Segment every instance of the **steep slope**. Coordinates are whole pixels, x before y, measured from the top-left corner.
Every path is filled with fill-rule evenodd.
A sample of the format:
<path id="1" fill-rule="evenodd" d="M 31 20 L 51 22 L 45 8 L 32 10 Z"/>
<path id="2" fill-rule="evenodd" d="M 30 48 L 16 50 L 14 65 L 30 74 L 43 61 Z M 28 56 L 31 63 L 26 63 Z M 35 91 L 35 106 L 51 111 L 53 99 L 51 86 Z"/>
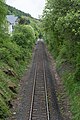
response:
<path id="1" fill-rule="evenodd" d="M 5 2 L 4 4 L 3 0 L 0 0 L 0 19 L 0 53 L 0 120 L 5 120 L 11 113 L 11 108 L 13 107 L 12 100 L 12 99 L 16 97 L 18 88 L 18 84 L 23 74 L 31 59 L 32 54 L 32 50 L 34 46 L 36 38 L 35 33 L 39 34 L 38 33 L 38 25 L 39 21 L 31 17 L 30 14 L 27 14 L 16 9 L 7 5 L 6 6 L 5 8 Z M 30 24 L 26 25 L 24 24 L 20 24 L 17 26 L 15 26 L 14 32 L 12 36 L 9 35 L 7 30 L 6 19 L 6 15 L 9 14 L 13 14 L 19 17 L 20 19 L 23 15 L 24 16 L 30 19 Z M 25 42 L 25 46 L 24 43 L 24 41 Z M 8 12 L 7 10 L 8 7 Z M 22 42 L 23 44 L 21 44 Z"/>

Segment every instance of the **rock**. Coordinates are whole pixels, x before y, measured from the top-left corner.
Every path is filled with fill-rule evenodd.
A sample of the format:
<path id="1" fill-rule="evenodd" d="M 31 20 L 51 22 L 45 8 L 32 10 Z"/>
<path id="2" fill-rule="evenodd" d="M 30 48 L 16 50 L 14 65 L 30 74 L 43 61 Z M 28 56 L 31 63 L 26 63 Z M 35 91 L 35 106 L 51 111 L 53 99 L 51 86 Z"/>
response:
<path id="1" fill-rule="evenodd" d="M 13 93 L 17 93 L 16 88 L 16 84 L 10 81 L 8 81 L 8 87 Z"/>
<path id="2" fill-rule="evenodd" d="M 13 106 L 10 100 L 9 99 L 8 104 L 9 108 L 12 108 Z"/>
<path id="3" fill-rule="evenodd" d="M 16 73 L 10 69 L 7 69 L 3 70 L 4 73 L 10 75 L 8 76 L 12 76 L 15 77 L 16 75 Z"/>

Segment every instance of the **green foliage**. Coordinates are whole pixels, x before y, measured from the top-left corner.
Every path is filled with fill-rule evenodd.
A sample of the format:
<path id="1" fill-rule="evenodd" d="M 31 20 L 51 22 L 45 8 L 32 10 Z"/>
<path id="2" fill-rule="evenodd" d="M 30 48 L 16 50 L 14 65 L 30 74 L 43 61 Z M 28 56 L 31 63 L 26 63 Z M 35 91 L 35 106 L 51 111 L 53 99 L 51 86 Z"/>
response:
<path id="1" fill-rule="evenodd" d="M 26 67 L 26 65 L 28 65 L 29 64 L 32 53 L 32 48 L 34 44 L 35 40 L 35 36 L 33 28 L 29 25 L 19 25 L 17 26 L 16 26 L 12 37 L 11 37 L 6 34 L 2 37 L 1 36 L 0 43 L 0 118 L 4 120 L 9 114 L 10 116 L 10 110 L 9 101 L 11 101 L 15 94 L 14 93 L 9 87 L 9 85 L 13 86 L 18 84 L 20 78 Z M 8 71 L 9 69 L 13 75 L 11 76 L 4 71 Z M 18 35 L 18 39 L 17 37 Z"/>
<path id="2" fill-rule="evenodd" d="M 72 115 L 72 120 L 79 120 L 80 118 L 80 98 L 79 94 L 80 88 L 80 82 L 78 82 L 74 81 L 74 73 L 70 73 L 66 72 L 63 76 L 63 80 L 66 87 L 67 92 L 68 92 L 71 104 L 71 109 L 73 116 Z"/>
<path id="3" fill-rule="evenodd" d="M 8 70 L 15 71 L 15 72 L 19 77 L 19 72 L 17 72 L 18 67 L 19 65 L 19 61 L 23 60 L 21 58 L 22 53 L 19 46 L 15 43 L 10 41 L 9 37 L 6 37 L 5 40 L 0 41 L 0 118 L 4 119 L 3 120 L 10 114 L 10 110 L 8 102 L 11 101 L 11 100 L 14 95 L 14 93 L 10 90 L 8 85 L 10 84 L 14 85 L 13 84 L 15 80 L 11 82 L 12 76 L 10 79 L 8 74 L 7 76 L 5 73 L 6 72 L 2 72 Z"/>
<path id="4" fill-rule="evenodd" d="M 31 15 L 27 13 L 25 13 L 15 8 L 8 5 L 4 5 L 7 6 L 8 9 L 7 14 L 9 15 L 10 13 L 10 15 L 14 14 L 16 17 L 17 15 L 19 20 L 18 21 L 20 25 L 24 24 L 25 25 L 31 25 L 32 27 L 33 29 L 34 27 L 34 30 L 36 38 L 37 40 L 40 30 L 40 25 L 41 21 L 35 18 L 31 17 Z"/>
<path id="5" fill-rule="evenodd" d="M 21 17 L 18 22 L 20 23 L 18 24 L 26 24 L 26 25 L 30 24 L 30 20 L 28 19 L 26 18 L 28 17 L 22 16 Z"/>
<path id="6" fill-rule="evenodd" d="M 16 42 L 18 45 L 23 47 L 24 48 L 28 48 L 26 47 L 32 48 L 33 45 L 35 41 L 35 36 L 34 29 L 29 25 L 18 25 L 17 27 L 16 25 L 13 35 L 13 41 L 17 41 Z"/>
<path id="7" fill-rule="evenodd" d="M 46 6 L 44 12 L 42 21 L 43 21 L 42 25 L 43 27 L 44 35 L 46 35 L 45 38 L 47 42 L 50 49 L 56 58 L 58 57 L 58 58 L 62 59 L 61 61 L 65 60 L 71 64 L 75 67 L 75 75 L 77 74 L 79 69 L 75 66 L 78 64 L 79 64 L 79 60 L 75 59 L 79 56 L 80 56 L 80 25 L 80 3 L 79 5 L 80 1 L 78 0 L 64 0 L 48 0 L 46 4 Z"/>
<path id="8" fill-rule="evenodd" d="M 29 13 L 25 13 L 19 10 L 14 7 L 7 5 L 6 5 L 8 8 L 7 14 L 9 15 L 10 14 L 14 14 L 14 15 L 19 17 L 24 16 L 32 17 L 31 16 Z"/>
<path id="9" fill-rule="evenodd" d="M 46 38 L 46 42 L 48 45 L 49 49 L 56 60 L 57 68 L 59 69 L 63 64 L 68 63 L 74 68 L 73 74 L 69 75 L 69 72 L 67 76 L 67 77 L 64 78 L 66 81 L 67 86 L 66 84 L 67 92 L 69 89 L 69 96 L 72 97 L 71 99 L 72 107 L 71 105 L 73 116 L 73 120 L 79 120 L 80 118 L 80 98 L 79 100 L 80 96 L 77 94 L 76 93 L 73 97 L 73 91 L 74 93 L 77 88 L 80 88 L 80 0 L 47 0 L 43 15 L 42 20 L 42 26 L 44 34 L 45 40 Z M 76 87 L 76 88 L 74 87 L 75 85 Z M 78 81 L 78 85 L 77 83 Z M 72 100 L 73 99 L 73 102 Z"/>
<path id="10" fill-rule="evenodd" d="M 35 33 L 33 28 L 29 25 L 17 25 L 19 26 L 15 26 L 15 29 L 12 36 L 11 37 L 7 35 L 7 33 L 1 37 L 0 42 L 0 118 L 4 120 L 10 115 L 10 110 L 9 101 L 10 103 L 13 97 L 14 97 L 16 93 L 13 92 L 9 87 L 9 85 L 14 86 L 18 87 L 17 86 L 17 85 L 21 76 L 25 69 L 28 64 L 29 64 L 32 53 L 32 49 L 35 42 Z M 9 71 L 10 70 L 13 75 L 10 75 L 5 72 L 5 71 Z"/>
<path id="11" fill-rule="evenodd" d="M 79 15 L 79 11 L 75 12 L 74 11 L 70 11 L 70 12 L 66 14 L 66 16 L 61 17 L 60 16 L 56 22 L 55 27 L 54 28 L 58 35 L 59 33 L 61 38 L 63 37 L 64 39 L 68 39 L 73 41 L 74 39 L 74 42 L 76 38 L 76 41 L 79 41 L 80 33 L 80 26 Z"/>
<path id="12" fill-rule="evenodd" d="M 32 54 L 32 49 L 35 42 L 35 32 L 33 28 L 29 25 L 21 25 L 15 26 L 15 29 L 12 36 L 9 36 L 8 33 L 7 29 L 6 18 L 5 20 L 7 10 L 6 7 L 7 5 L 1 0 L 0 5 L 0 119 L 2 120 L 6 120 L 9 115 L 11 114 L 10 109 L 10 104 L 12 100 L 16 95 L 17 89 L 19 88 L 17 88 L 19 80 L 24 72 L 24 71 L 26 68 L 26 67 L 30 62 L 30 61 Z M 21 17 L 24 13 L 13 8 L 8 6 L 9 7 L 8 9 L 10 14 L 13 13 Z M 13 87 L 14 91 L 13 92 L 10 88 L 10 86 Z M 33 22 L 35 27 L 36 23 Z M 25 14 L 25 15 L 31 17 L 27 14 Z M 33 21 L 35 21 L 34 19 Z M 29 22 L 28 20 L 27 22 Z M 26 24 L 25 22 L 24 24 Z M 9 72 L 10 70 L 10 74 Z M 32 22 L 32 19 L 31 20 Z"/>
<path id="13" fill-rule="evenodd" d="M 33 18 L 32 18 L 30 14 L 27 14 L 23 12 L 5 4 L 4 0 L 0 0 L 0 120 L 6 120 L 9 116 L 11 113 L 10 109 L 12 105 L 12 99 L 16 97 L 17 89 L 18 89 L 18 85 L 19 81 L 22 76 L 23 73 L 27 66 L 30 62 L 31 57 L 32 55 L 32 51 L 35 41 L 36 37 L 37 38 L 39 30 L 38 23 L 39 25 L 39 21 Z M 6 14 L 14 14 L 14 15 L 19 17 L 19 25 L 15 26 L 14 33 L 13 31 L 12 36 L 9 36 L 8 32 L 8 28 L 6 18 Z M 7 10 L 8 7 L 8 12 Z"/>
<path id="14" fill-rule="evenodd" d="M 5 26 L 4 22 L 5 24 L 5 18 L 7 10 L 7 9 L 5 5 L 4 0 L 0 0 L 0 40 L 1 38 L 2 37 L 4 33 Z"/>
<path id="15" fill-rule="evenodd" d="M 4 20 L 6 15 L 6 8 L 4 2 L 4 0 L 0 0 L 0 26 L 1 26 L 3 22 L 4 24 Z"/>
<path id="16" fill-rule="evenodd" d="M 4 99 L 0 96 L 0 119 L 1 119 L 5 120 L 6 118 L 6 116 L 7 118 L 10 113 L 9 109 L 5 103 Z"/>
<path id="17" fill-rule="evenodd" d="M 18 84 L 19 80 L 27 65 L 28 64 L 29 64 L 31 56 L 31 52 L 32 52 L 30 47 L 27 45 L 29 44 L 25 45 L 28 47 L 24 48 L 23 47 L 18 45 L 15 41 L 9 40 L 12 38 L 6 37 L 4 41 L 3 39 L 0 43 L 0 118 L 4 119 L 3 120 L 7 119 L 5 118 L 9 116 L 7 115 L 10 115 L 10 110 L 9 101 L 11 101 L 15 94 L 14 93 L 9 87 L 9 85 L 14 86 L 14 85 L 16 86 Z M 10 70 L 13 75 L 6 74 L 5 70 L 6 71 L 7 71 Z M 27 48 L 30 48 L 28 49 L 30 50 L 26 49 Z"/>
<path id="18" fill-rule="evenodd" d="M 74 80 L 80 81 L 80 52 L 78 50 L 76 61 L 76 68 L 74 76 Z"/>

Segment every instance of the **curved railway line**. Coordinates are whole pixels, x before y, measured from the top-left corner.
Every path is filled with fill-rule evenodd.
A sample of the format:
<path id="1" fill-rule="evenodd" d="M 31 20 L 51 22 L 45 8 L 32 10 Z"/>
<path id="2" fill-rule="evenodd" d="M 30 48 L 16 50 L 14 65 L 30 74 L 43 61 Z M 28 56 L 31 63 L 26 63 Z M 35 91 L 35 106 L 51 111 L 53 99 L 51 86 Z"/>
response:
<path id="1" fill-rule="evenodd" d="M 56 94 L 54 86 L 54 82 L 52 81 L 54 81 L 50 71 L 48 59 L 44 43 L 40 41 L 39 40 L 35 48 L 32 64 L 32 68 L 31 66 L 30 71 L 28 78 L 28 85 L 25 86 L 27 87 L 25 87 L 23 92 L 27 94 L 26 95 L 24 94 L 21 101 L 22 101 L 22 103 L 19 108 L 19 109 L 16 115 L 17 116 L 16 119 L 19 120 L 63 120 L 63 119 L 60 112 L 58 105 Z"/>

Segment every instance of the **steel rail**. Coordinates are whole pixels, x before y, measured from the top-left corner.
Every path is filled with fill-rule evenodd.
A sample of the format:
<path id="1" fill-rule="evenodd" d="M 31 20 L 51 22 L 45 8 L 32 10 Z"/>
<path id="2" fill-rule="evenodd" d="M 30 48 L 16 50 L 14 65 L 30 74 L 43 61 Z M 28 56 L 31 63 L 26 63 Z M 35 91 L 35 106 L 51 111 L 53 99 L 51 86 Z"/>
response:
<path id="1" fill-rule="evenodd" d="M 46 106 L 47 116 L 47 120 L 50 120 L 49 109 L 48 97 L 47 88 L 46 77 L 45 64 L 46 63 L 43 63 L 44 73 L 44 78 L 45 88 L 45 92 L 46 102 Z"/>
<path id="2" fill-rule="evenodd" d="M 35 69 L 34 80 L 33 86 L 32 95 L 31 103 L 30 112 L 29 120 L 32 120 L 32 115 L 33 109 L 34 99 L 35 91 L 36 79 L 36 75 L 37 71 L 35 66 Z M 36 64 L 36 66 L 37 66 L 37 65 Z"/>

